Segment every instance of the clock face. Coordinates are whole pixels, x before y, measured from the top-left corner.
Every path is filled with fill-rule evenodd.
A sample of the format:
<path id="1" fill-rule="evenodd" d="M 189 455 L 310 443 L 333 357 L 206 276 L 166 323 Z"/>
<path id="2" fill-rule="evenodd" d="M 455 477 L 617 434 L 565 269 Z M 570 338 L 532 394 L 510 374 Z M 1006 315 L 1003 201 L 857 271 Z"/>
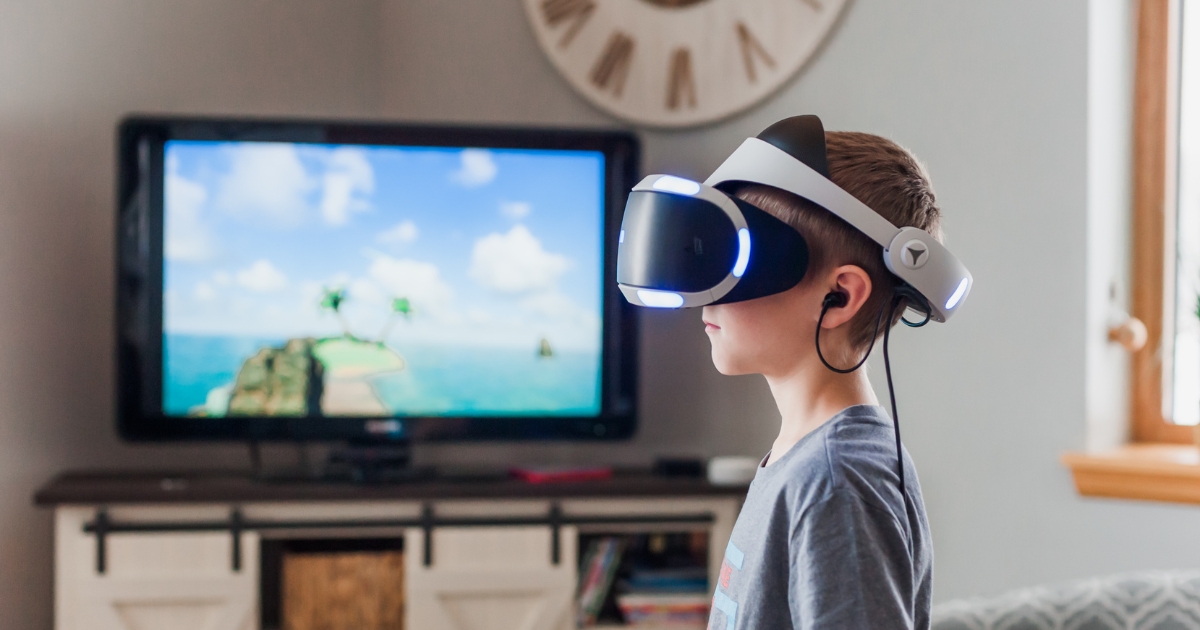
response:
<path id="1" fill-rule="evenodd" d="M 626 120 L 656 126 L 688 126 L 712 121 L 748 108 L 774 92 L 804 64 L 833 25 L 846 0 L 522 0 L 540 46 L 575 89 L 600 108 Z"/>

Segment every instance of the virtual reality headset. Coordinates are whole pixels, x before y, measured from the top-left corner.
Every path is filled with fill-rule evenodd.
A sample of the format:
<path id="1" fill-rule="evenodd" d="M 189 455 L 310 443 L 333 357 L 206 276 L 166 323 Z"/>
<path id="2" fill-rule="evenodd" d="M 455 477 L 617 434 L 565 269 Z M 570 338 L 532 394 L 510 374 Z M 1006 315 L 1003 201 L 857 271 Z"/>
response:
<path id="1" fill-rule="evenodd" d="M 619 237 L 617 272 L 618 287 L 629 302 L 645 307 L 682 308 L 745 301 L 786 291 L 802 281 L 809 265 L 809 248 L 803 236 L 789 225 L 765 211 L 722 191 L 743 183 L 764 184 L 795 194 L 824 208 L 879 244 L 886 268 L 913 290 L 906 293 L 927 303 L 908 305 L 935 321 L 944 322 L 963 304 L 974 280 L 963 264 L 929 233 L 914 227 L 898 227 L 829 180 L 824 129 L 816 115 L 787 118 L 744 142 L 703 184 L 670 175 L 651 175 L 643 179 L 629 195 Z"/>

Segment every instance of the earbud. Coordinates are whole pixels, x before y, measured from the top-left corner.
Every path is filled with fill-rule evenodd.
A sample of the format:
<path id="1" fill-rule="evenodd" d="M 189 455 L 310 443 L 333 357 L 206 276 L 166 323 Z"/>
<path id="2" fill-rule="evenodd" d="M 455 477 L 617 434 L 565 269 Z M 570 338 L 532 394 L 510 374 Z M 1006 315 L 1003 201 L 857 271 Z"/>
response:
<path id="1" fill-rule="evenodd" d="M 848 303 L 848 297 L 846 293 L 838 291 L 832 291 L 825 296 L 823 302 L 823 307 L 824 309 L 845 307 Z"/>

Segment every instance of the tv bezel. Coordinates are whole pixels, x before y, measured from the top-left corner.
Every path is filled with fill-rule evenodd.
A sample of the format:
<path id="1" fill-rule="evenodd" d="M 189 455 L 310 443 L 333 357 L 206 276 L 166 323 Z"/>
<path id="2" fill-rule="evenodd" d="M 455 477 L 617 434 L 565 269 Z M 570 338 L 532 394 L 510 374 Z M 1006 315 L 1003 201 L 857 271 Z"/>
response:
<path id="1" fill-rule="evenodd" d="M 536 128 L 397 124 L 324 120 L 138 116 L 124 118 L 117 129 L 116 356 L 116 417 L 119 436 L 128 441 L 328 441 L 620 440 L 632 437 L 637 425 L 638 312 L 620 296 L 615 277 L 617 238 L 626 197 L 639 176 L 640 144 L 635 134 L 619 131 Z M 605 158 L 605 200 L 603 228 L 601 406 L 599 416 L 387 417 L 255 417 L 193 418 L 164 415 L 162 407 L 163 152 L 169 140 L 260 141 L 339 144 L 601 151 Z"/>

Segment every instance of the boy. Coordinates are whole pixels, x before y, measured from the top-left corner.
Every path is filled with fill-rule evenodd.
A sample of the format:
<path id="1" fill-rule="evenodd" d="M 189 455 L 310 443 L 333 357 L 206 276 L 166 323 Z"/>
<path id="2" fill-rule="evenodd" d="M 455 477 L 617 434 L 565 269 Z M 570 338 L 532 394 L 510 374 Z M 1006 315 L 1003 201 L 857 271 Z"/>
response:
<path id="1" fill-rule="evenodd" d="M 745 184 L 733 194 L 783 220 L 802 234 L 810 247 L 809 268 L 800 284 L 785 292 L 741 302 L 704 306 L 703 317 L 716 368 L 726 374 L 764 374 L 782 416 L 780 433 L 758 469 L 728 545 L 713 602 L 709 630 L 844 629 L 928 628 L 932 578 L 931 540 L 916 472 L 905 451 L 903 463 L 907 500 L 901 497 L 896 460 L 896 438 L 889 415 L 880 407 L 864 369 L 852 370 L 883 332 L 875 320 L 892 299 L 900 281 L 884 267 L 880 246 L 824 209 L 796 195 L 763 185 Z M 924 168 L 910 153 L 887 139 L 864 133 L 828 132 L 826 136 L 829 179 L 897 226 L 918 226 L 941 240 L 938 209 Z"/>

